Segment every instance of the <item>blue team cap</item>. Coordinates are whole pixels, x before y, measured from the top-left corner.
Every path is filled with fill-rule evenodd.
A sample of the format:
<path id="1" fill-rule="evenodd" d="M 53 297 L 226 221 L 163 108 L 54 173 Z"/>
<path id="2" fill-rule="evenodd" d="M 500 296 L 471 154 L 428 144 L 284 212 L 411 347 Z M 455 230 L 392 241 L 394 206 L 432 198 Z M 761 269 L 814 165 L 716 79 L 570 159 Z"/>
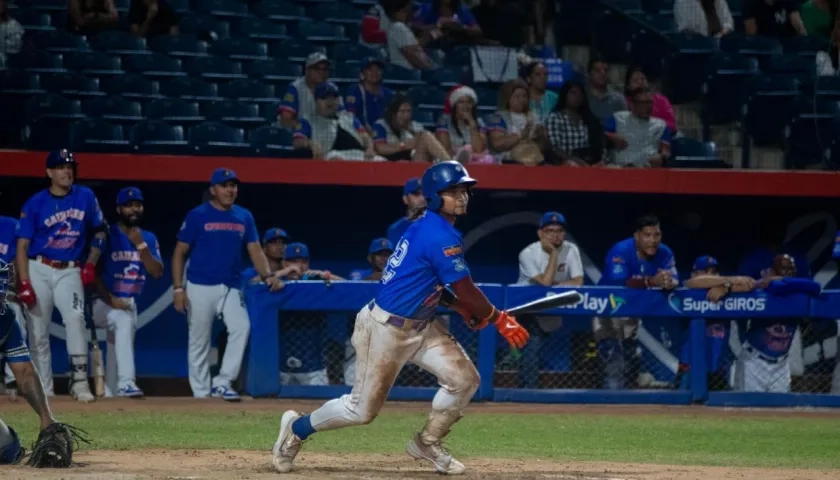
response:
<path id="1" fill-rule="evenodd" d="M 699 256 L 695 261 L 693 267 L 693 271 L 707 270 L 708 269 L 713 268 L 717 269 L 718 265 L 718 261 L 714 257 L 710 256 Z"/>
<path id="2" fill-rule="evenodd" d="M 75 161 L 73 153 L 66 149 L 59 150 L 53 151 L 47 155 L 45 163 L 47 169 L 55 168 L 61 165 L 66 164 L 75 164 Z"/>
<path id="3" fill-rule="evenodd" d="M 392 243 L 386 238 L 377 238 L 372 241 L 369 248 L 369 255 L 385 251 L 393 252 L 394 248 Z"/>
<path id="4" fill-rule="evenodd" d="M 272 241 L 278 239 L 282 239 L 287 242 L 290 238 L 284 230 L 280 228 L 270 228 L 264 233 L 263 240 L 264 244 Z"/>
<path id="5" fill-rule="evenodd" d="M 125 187 L 118 192 L 117 199 L 117 206 L 121 206 L 126 204 L 132 201 L 138 201 L 143 202 L 144 200 L 142 193 L 140 189 L 136 187 Z"/>
<path id="6" fill-rule="evenodd" d="M 285 251 L 285 260 L 300 259 L 309 259 L 309 253 L 308 248 L 304 243 L 295 242 L 287 245 Z"/>
<path id="7" fill-rule="evenodd" d="M 540 228 L 550 225 L 560 225 L 564 227 L 566 226 L 566 222 L 565 218 L 561 213 L 557 212 L 546 212 L 542 217 L 540 223 Z"/>
<path id="8" fill-rule="evenodd" d="M 339 91 L 338 86 L 331 82 L 323 82 L 316 86 L 314 93 L 315 98 L 320 99 L 324 99 L 333 96 L 339 96 Z"/>
<path id="9" fill-rule="evenodd" d="M 405 183 L 404 188 L 404 195 L 407 195 L 413 193 L 415 194 L 420 193 L 421 187 L 421 182 L 420 178 L 415 177 L 410 179 Z"/>
<path id="10" fill-rule="evenodd" d="M 240 180 L 234 171 L 230 169 L 226 168 L 217 168 L 213 173 L 211 179 L 211 186 L 222 184 L 228 181 L 233 181 L 240 184 Z"/>
<path id="11" fill-rule="evenodd" d="M 368 57 L 363 59 L 360 63 L 360 70 L 364 71 L 367 68 L 372 65 L 377 65 L 381 68 L 384 68 L 384 62 L 380 59 L 376 57 Z"/>

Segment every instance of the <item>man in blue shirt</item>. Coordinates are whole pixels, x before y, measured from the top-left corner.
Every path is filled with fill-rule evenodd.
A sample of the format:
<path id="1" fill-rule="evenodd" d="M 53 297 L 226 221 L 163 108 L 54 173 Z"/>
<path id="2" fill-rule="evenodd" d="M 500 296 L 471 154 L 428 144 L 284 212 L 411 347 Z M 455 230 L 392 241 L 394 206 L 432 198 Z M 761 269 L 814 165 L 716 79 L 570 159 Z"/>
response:
<path id="1" fill-rule="evenodd" d="M 652 215 L 645 215 L 637 219 L 634 235 L 615 244 L 608 253 L 605 260 L 604 272 L 599 285 L 617 286 L 642 289 L 651 288 L 674 289 L 678 284 L 678 273 L 676 269 L 674 256 L 670 248 L 661 243 L 662 234 L 658 218 Z M 604 389 L 621 389 L 635 384 L 641 369 L 641 359 L 637 352 L 638 346 L 637 336 L 640 319 L 624 317 L 594 317 L 593 322 L 593 331 L 599 353 L 604 364 Z"/>
<path id="2" fill-rule="evenodd" d="M 389 226 L 386 236 L 389 241 L 394 245 L 398 243 L 400 238 L 416 218 L 417 214 L 426 206 L 426 200 L 421 191 L 421 183 L 419 178 L 412 178 L 405 182 L 402 200 L 406 208 L 406 215 Z"/>
<path id="3" fill-rule="evenodd" d="M 367 260 L 371 268 L 364 270 L 356 270 L 352 271 L 348 279 L 353 280 L 379 281 L 386 266 L 388 259 L 393 252 L 394 248 L 392 243 L 386 238 L 377 238 L 372 241 L 369 247 Z"/>
<path id="4" fill-rule="evenodd" d="M 375 122 L 381 118 L 391 100 L 394 95 L 394 91 L 382 85 L 382 78 L 384 63 L 379 59 L 372 56 L 363 60 L 360 64 L 360 82 L 349 88 L 345 96 L 344 106 L 346 110 L 354 114 L 370 135 L 374 136 L 372 128 Z"/>

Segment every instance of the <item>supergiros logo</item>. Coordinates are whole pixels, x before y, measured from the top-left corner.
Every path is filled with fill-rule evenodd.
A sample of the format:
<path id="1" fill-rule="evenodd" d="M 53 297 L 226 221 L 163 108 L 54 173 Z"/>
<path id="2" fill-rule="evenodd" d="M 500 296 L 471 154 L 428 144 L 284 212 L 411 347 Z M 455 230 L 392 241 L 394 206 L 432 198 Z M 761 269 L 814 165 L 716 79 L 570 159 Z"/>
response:
<path id="1" fill-rule="evenodd" d="M 709 312 L 763 312 L 766 308 L 766 298 L 762 297 L 727 297 L 721 302 L 714 303 L 707 300 L 700 300 L 688 298 L 679 298 L 674 294 L 670 294 L 668 302 L 672 309 L 681 313 L 696 313 L 703 314 Z"/>
<path id="2" fill-rule="evenodd" d="M 598 296 L 587 292 L 583 294 L 581 299 L 578 303 L 559 308 L 576 309 L 576 308 L 599 314 L 609 313 L 611 315 L 616 313 L 627 301 L 623 298 L 613 294 L 606 296 Z"/>

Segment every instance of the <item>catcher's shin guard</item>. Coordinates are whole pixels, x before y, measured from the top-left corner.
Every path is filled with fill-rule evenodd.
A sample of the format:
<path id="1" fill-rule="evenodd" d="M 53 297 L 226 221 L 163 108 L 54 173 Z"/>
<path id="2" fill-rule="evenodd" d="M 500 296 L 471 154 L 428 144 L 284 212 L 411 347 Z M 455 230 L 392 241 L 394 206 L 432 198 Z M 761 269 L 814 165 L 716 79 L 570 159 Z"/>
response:
<path id="1" fill-rule="evenodd" d="M 17 434 L 11 427 L 7 427 L 13 439 L 12 443 L 9 444 L 4 447 L 0 448 L 0 464 L 19 464 L 25 455 L 25 450 L 21 445 Z"/>

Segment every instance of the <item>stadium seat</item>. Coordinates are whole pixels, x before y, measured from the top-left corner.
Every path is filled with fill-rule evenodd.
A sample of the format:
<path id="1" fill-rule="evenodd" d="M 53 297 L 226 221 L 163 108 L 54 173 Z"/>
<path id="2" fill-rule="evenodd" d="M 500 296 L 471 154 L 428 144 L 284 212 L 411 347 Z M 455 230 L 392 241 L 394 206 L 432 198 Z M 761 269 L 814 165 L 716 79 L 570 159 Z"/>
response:
<path id="1" fill-rule="evenodd" d="M 437 115 L 435 111 L 424 109 L 418 109 L 420 108 L 412 110 L 413 121 L 417 122 L 424 126 L 424 128 L 429 129 L 433 129 L 436 124 L 437 119 Z"/>
<path id="2" fill-rule="evenodd" d="M 237 99 L 260 103 L 267 102 L 274 103 L 277 99 L 274 88 L 271 84 L 266 84 L 256 79 L 240 79 L 219 85 L 218 91 L 220 97 L 228 99 Z"/>
<path id="3" fill-rule="evenodd" d="M 328 43 L 341 42 L 346 40 L 343 26 L 335 25 L 323 22 L 309 21 L 304 21 L 297 24 L 296 32 L 299 37 L 304 38 L 309 42 L 318 43 Z"/>
<path id="4" fill-rule="evenodd" d="M 342 63 L 345 62 L 356 62 L 370 57 L 377 58 L 380 56 L 378 51 L 364 45 L 357 43 L 341 43 L 332 47 L 330 58 L 340 59 Z"/>
<path id="5" fill-rule="evenodd" d="M 181 60 L 170 57 L 161 53 L 154 52 L 147 55 L 136 55 L 126 56 L 122 63 L 123 67 L 127 72 L 141 74 L 146 77 L 154 79 L 161 79 L 182 76 L 186 75 L 182 67 Z"/>
<path id="6" fill-rule="evenodd" d="M 46 91 L 54 93 L 59 93 L 66 97 L 83 99 L 105 95 L 100 91 L 98 79 L 87 77 L 80 73 L 68 71 L 68 72 L 41 74 L 41 85 Z"/>
<path id="7" fill-rule="evenodd" d="M 718 157 L 714 143 L 710 142 L 704 142 L 688 137 L 680 137 L 672 140 L 671 145 L 671 154 L 665 165 L 672 168 L 726 168 L 729 166 L 725 162 Z"/>
<path id="8" fill-rule="evenodd" d="M 751 79 L 748 84 L 749 92 L 747 100 L 744 127 L 747 135 L 756 146 L 781 146 L 784 131 L 792 116 L 795 102 L 799 94 L 798 82 L 795 77 L 784 75 L 762 75 Z"/>
<path id="9" fill-rule="evenodd" d="M 204 112 L 208 120 L 217 121 L 240 128 L 247 128 L 265 124 L 265 119 L 260 114 L 258 105 L 254 103 L 248 103 L 231 100 L 225 100 L 208 104 Z"/>
<path id="10" fill-rule="evenodd" d="M 29 41 L 34 46 L 38 49 L 58 53 L 76 52 L 87 50 L 88 46 L 85 37 L 73 34 L 64 30 L 43 30 L 41 31 L 35 31 L 26 35 Z"/>
<path id="11" fill-rule="evenodd" d="M 17 70 L 0 70 L 0 99 L 7 95 L 32 95 L 39 94 L 44 92 L 40 85 L 40 74 Z"/>
<path id="12" fill-rule="evenodd" d="M 271 20 L 285 22 L 292 22 L 300 20 L 305 20 L 307 17 L 304 7 L 296 5 L 292 1 L 276 0 L 260 1 L 255 12 L 262 18 L 267 18 Z"/>
<path id="13" fill-rule="evenodd" d="M 56 28 L 52 26 L 52 20 L 50 15 L 46 13 L 28 9 L 11 10 L 11 17 L 18 21 L 23 26 L 25 31 L 31 32 L 41 30 L 51 30 Z"/>
<path id="14" fill-rule="evenodd" d="M 340 2 L 333 3 L 322 4 L 309 8 L 307 11 L 312 18 L 321 21 L 338 24 L 360 24 L 364 11 L 348 3 Z"/>
<path id="15" fill-rule="evenodd" d="M 122 126 L 112 124 L 103 119 L 97 118 L 88 118 L 75 123 L 70 130 L 70 144 L 72 149 L 81 152 L 125 152 L 129 151 L 129 143 L 125 138 Z"/>
<path id="16" fill-rule="evenodd" d="M 131 149 L 138 153 L 153 154 L 157 153 L 170 154 L 183 154 L 188 152 L 188 145 L 184 138 L 183 126 L 175 125 L 171 125 L 158 120 L 146 120 L 137 124 L 131 129 L 130 136 Z"/>
<path id="17" fill-rule="evenodd" d="M 435 109 L 439 110 L 443 108 L 446 94 L 442 89 L 432 86 L 416 86 L 408 90 L 408 95 L 411 99 L 415 107 L 430 109 Z"/>
<path id="18" fill-rule="evenodd" d="M 229 80 L 233 79 L 246 78 L 242 71 L 242 67 L 240 63 L 231 60 L 223 57 L 196 57 L 187 60 L 184 66 L 185 71 L 192 75 L 199 76 L 205 79 L 220 80 Z"/>
<path id="19" fill-rule="evenodd" d="M 253 40 L 283 40 L 289 38 L 289 36 L 286 25 L 276 23 L 264 18 L 249 17 L 241 20 L 238 25 L 237 29 L 240 35 L 247 37 Z"/>
<path id="20" fill-rule="evenodd" d="M 144 54 L 148 53 L 147 44 L 145 39 L 131 34 L 127 32 L 115 31 L 104 31 L 94 36 L 90 39 L 90 43 L 93 49 L 108 53 L 121 55 Z"/>
<path id="21" fill-rule="evenodd" d="M 711 124 L 721 124 L 740 120 L 742 116 L 743 106 L 748 94 L 746 89 L 748 80 L 752 77 L 759 74 L 758 60 L 754 57 L 750 57 L 735 53 L 719 53 L 712 57 L 709 63 L 709 72 L 706 82 L 703 87 L 704 120 Z"/>
<path id="22" fill-rule="evenodd" d="M 228 22 L 208 15 L 194 14 L 182 16 L 179 25 L 181 33 L 192 35 L 207 35 L 211 33 L 215 34 L 219 38 L 228 38 L 230 35 L 230 26 Z"/>
<path id="23" fill-rule="evenodd" d="M 109 96 L 82 103 L 83 113 L 89 117 L 99 117 L 115 125 L 132 124 L 143 120 L 141 104 L 138 102 L 128 100 L 118 96 Z"/>
<path id="24" fill-rule="evenodd" d="M 278 103 L 263 103 L 259 104 L 260 114 L 266 123 L 270 124 L 278 122 Z"/>
<path id="25" fill-rule="evenodd" d="M 444 65 L 447 66 L 456 67 L 466 65 L 470 65 L 472 61 L 472 56 L 471 51 L 472 47 L 468 46 L 458 46 L 447 52 L 444 61 Z"/>
<path id="26" fill-rule="evenodd" d="M 248 153 L 250 149 L 250 145 L 244 142 L 244 134 L 242 130 L 217 122 L 212 122 L 208 121 L 191 128 L 189 134 L 189 142 L 190 148 L 193 153 L 201 155 L 220 156 L 239 156 L 244 153 Z"/>
<path id="27" fill-rule="evenodd" d="M 444 87 L 451 87 L 471 80 L 469 77 L 470 67 L 463 66 L 465 67 L 443 67 L 435 70 L 423 72 L 422 77 L 425 82 L 431 85 L 436 85 Z"/>
<path id="28" fill-rule="evenodd" d="M 720 47 L 721 51 L 729 53 L 735 53 L 749 57 L 756 58 L 762 68 L 767 65 L 770 58 L 774 56 L 782 54 L 782 46 L 777 39 L 758 35 L 750 35 L 734 32 L 721 38 L 720 43 Z"/>
<path id="29" fill-rule="evenodd" d="M 194 35 L 181 34 L 179 35 L 162 35 L 153 39 L 150 44 L 150 48 L 154 51 L 164 53 L 173 57 L 200 57 L 207 56 L 207 52 L 208 48 L 206 43 L 198 40 Z"/>
<path id="30" fill-rule="evenodd" d="M 303 75 L 303 69 L 301 65 L 289 63 L 289 61 L 277 59 L 265 59 L 263 60 L 257 60 L 246 65 L 246 70 L 250 77 L 255 77 L 271 83 L 281 83 L 286 84 Z"/>
<path id="31" fill-rule="evenodd" d="M 632 14 L 644 13 L 643 0 L 611 0 L 610 5 L 619 11 L 629 15 Z"/>
<path id="32" fill-rule="evenodd" d="M 120 57 L 99 52 L 92 51 L 67 54 L 64 58 L 64 64 L 68 69 L 80 72 L 90 76 L 111 76 L 123 74 Z"/>
<path id="33" fill-rule="evenodd" d="M 605 8 L 598 12 L 594 20 L 592 35 L 592 49 L 610 62 L 626 62 L 627 46 L 632 37 L 640 31 L 640 26 L 634 19 L 613 10 Z M 640 6 L 636 11 L 641 12 Z"/>
<path id="34" fill-rule="evenodd" d="M 70 126 L 74 122 L 69 119 L 43 118 L 38 118 L 26 125 L 22 130 L 21 135 L 24 144 L 29 150 L 48 151 L 62 149 L 68 146 Z"/>
<path id="35" fill-rule="evenodd" d="M 645 13 L 660 15 L 669 15 L 673 16 L 674 4 L 674 0 L 642 0 L 640 4 Z"/>
<path id="36" fill-rule="evenodd" d="M 421 75 L 419 71 L 415 70 L 411 70 L 394 65 L 390 65 L 385 70 L 383 74 L 383 82 L 389 85 L 404 87 L 405 86 L 411 87 L 409 86 L 421 85 L 424 83 L 421 79 Z"/>
<path id="37" fill-rule="evenodd" d="M 234 0 L 202 0 L 196 3 L 197 11 L 202 13 L 209 14 L 215 17 L 224 18 L 243 18 L 250 15 L 247 5 L 241 2 Z"/>
<path id="38" fill-rule="evenodd" d="M 800 88 L 809 91 L 813 91 L 816 80 L 816 66 L 814 61 L 810 58 L 793 54 L 784 54 L 771 57 L 768 62 L 765 72 L 775 74 L 785 74 L 795 76 L 800 80 Z"/>
<path id="39" fill-rule="evenodd" d="M 136 74 L 128 74 L 111 78 L 103 79 L 102 84 L 102 90 L 111 95 L 120 95 L 127 98 L 146 100 L 160 97 L 158 83 Z"/>
<path id="40" fill-rule="evenodd" d="M 16 54 L 7 56 L 7 67 L 11 69 L 23 70 L 35 73 L 47 73 L 64 71 L 63 59 L 61 54 L 39 51 L 26 51 Z"/>
<path id="41" fill-rule="evenodd" d="M 67 9 L 67 2 L 62 0 L 39 0 L 31 3 L 30 7 L 36 10 L 43 11 L 62 11 Z"/>
<path id="42" fill-rule="evenodd" d="M 268 50 L 266 44 L 252 41 L 246 38 L 226 38 L 218 41 L 209 47 L 209 54 L 224 56 L 238 60 L 251 60 L 268 58 Z"/>
<path id="43" fill-rule="evenodd" d="M 250 144 L 251 154 L 255 156 L 275 158 L 290 158 L 294 150 L 292 146 L 292 134 L 289 130 L 274 126 L 264 126 L 251 131 L 248 136 L 248 140 Z"/>
<path id="44" fill-rule="evenodd" d="M 810 95 L 802 95 L 796 101 L 793 117 L 789 126 L 785 132 L 786 145 L 785 152 L 785 158 L 788 168 L 801 168 L 811 165 L 820 165 L 828 160 L 828 151 L 834 139 L 840 135 L 840 106 L 837 102 L 816 98 Z"/>
<path id="45" fill-rule="evenodd" d="M 672 49 L 665 60 L 663 92 L 673 104 L 681 104 L 696 101 L 701 97 L 703 84 L 706 79 L 708 71 L 707 63 L 718 49 L 717 40 L 706 36 L 688 33 L 679 33 L 671 36 Z"/>
<path id="46" fill-rule="evenodd" d="M 782 40 L 782 46 L 785 54 L 793 54 L 813 58 L 816 56 L 819 51 L 827 51 L 829 46 L 829 42 L 827 38 L 816 36 L 803 36 L 797 35 Z"/>
<path id="47" fill-rule="evenodd" d="M 25 107 L 25 117 L 29 120 L 34 120 L 39 118 L 75 120 L 84 118 L 81 108 L 81 103 L 77 100 L 71 100 L 57 94 L 50 93 L 33 96 L 27 103 Z"/>
<path id="48" fill-rule="evenodd" d="M 164 98 L 153 101 L 146 105 L 145 111 L 145 115 L 148 119 L 155 120 L 160 120 L 168 123 L 185 125 L 202 123 L 206 119 L 200 112 L 198 104 L 194 102 L 189 102 L 180 98 Z"/>
<path id="49" fill-rule="evenodd" d="M 840 77 L 834 76 L 823 76 L 816 79 L 815 94 L 819 97 L 827 100 L 831 100 L 840 102 Z M 840 161 L 840 157 L 834 160 Z"/>
<path id="50" fill-rule="evenodd" d="M 186 100 L 219 100 L 217 85 L 198 78 L 190 77 L 180 77 L 161 84 L 161 93 L 168 97 L 179 97 Z"/>
<path id="51" fill-rule="evenodd" d="M 280 58 L 285 58 L 292 62 L 304 62 L 306 57 L 311 53 L 318 51 L 326 53 L 326 48 L 314 45 L 304 39 L 292 38 L 278 42 L 269 42 L 269 53 L 271 57 Z"/>
<path id="52" fill-rule="evenodd" d="M 190 0 L 167 0 L 167 3 L 178 13 L 187 13 L 191 12 L 190 4 Z"/>
<path id="53" fill-rule="evenodd" d="M 334 65 L 332 74 L 330 77 L 330 81 L 339 84 L 354 84 L 359 82 L 360 71 L 359 64 L 354 62 L 340 62 Z M 340 56 L 335 58 L 341 58 Z"/>

